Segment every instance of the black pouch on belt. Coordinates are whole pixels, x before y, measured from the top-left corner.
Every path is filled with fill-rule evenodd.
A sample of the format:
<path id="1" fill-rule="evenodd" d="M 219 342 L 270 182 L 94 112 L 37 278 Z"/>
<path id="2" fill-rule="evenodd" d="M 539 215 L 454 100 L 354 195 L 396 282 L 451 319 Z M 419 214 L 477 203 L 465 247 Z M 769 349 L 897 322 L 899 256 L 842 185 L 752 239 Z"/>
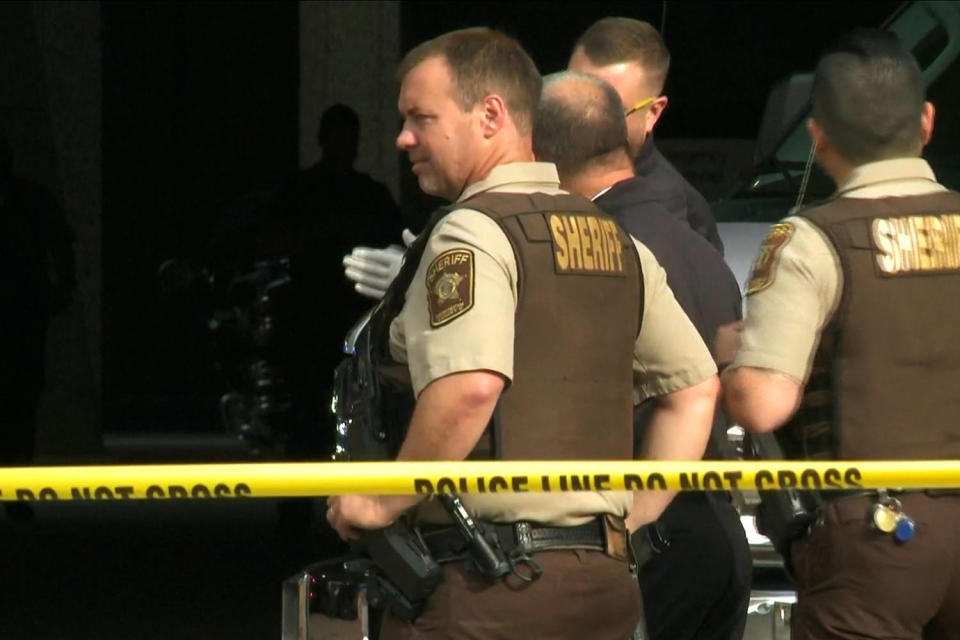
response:
<path id="1" fill-rule="evenodd" d="M 366 532 L 362 541 L 363 549 L 376 566 L 380 579 L 378 583 L 383 606 L 387 606 L 399 617 L 411 620 L 419 614 L 423 604 L 436 588 L 442 577 L 441 568 L 431 554 L 418 530 L 409 525 L 402 519 L 385 528 Z"/>

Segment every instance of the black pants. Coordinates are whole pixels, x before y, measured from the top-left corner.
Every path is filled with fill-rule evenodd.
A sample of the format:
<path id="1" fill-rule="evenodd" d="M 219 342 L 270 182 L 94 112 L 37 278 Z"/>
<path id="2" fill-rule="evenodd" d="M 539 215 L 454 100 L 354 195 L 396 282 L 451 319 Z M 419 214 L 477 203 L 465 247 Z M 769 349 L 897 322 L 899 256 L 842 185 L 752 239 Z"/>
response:
<path id="1" fill-rule="evenodd" d="M 744 634 L 751 587 L 752 561 L 749 546 L 737 512 L 724 496 L 710 496 L 701 492 L 682 492 L 676 496 L 659 520 L 671 543 L 665 552 L 656 554 L 641 569 L 639 578 L 650 640 L 740 640 Z"/>

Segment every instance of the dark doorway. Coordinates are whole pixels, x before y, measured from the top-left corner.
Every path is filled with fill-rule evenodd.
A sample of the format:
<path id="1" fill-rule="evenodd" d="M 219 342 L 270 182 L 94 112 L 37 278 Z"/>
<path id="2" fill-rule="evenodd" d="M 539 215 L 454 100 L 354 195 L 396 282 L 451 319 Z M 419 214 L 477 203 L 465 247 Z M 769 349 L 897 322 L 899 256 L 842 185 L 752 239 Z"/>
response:
<path id="1" fill-rule="evenodd" d="M 217 430 L 216 397 L 222 388 L 209 351 L 201 315 L 188 295 L 170 300 L 159 295 L 156 269 L 166 258 L 190 257 L 201 263 L 213 229 L 227 204 L 256 189 L 268 187 L 298 168 L 298 3 L 132 3 L 104 2 L 102 8 L 103 78 L 103 301 L 104 431 Z"/>

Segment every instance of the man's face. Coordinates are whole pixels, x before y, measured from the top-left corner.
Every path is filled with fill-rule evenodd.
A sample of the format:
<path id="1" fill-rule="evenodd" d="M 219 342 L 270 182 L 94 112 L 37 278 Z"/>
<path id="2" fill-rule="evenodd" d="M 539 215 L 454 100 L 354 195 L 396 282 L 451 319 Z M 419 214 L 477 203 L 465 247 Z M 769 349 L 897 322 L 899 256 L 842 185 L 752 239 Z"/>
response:
<path id="1" fill-rule="evenodd" d="M 408 154 L 420 187 L 425 193 L 454 201 L 468 184 L 476 163 L 476 150 L 482 138 L 477 110 L 463 112 L 453 97 L 453 83 L 448 65 L 441 57 L 431 57 L 413 68 L 403 79 L 401 86 L 398 107 L 403 120 L 403 127 L 397 139 L 397 147 Z"/>
<path id="2" fill-rule="evenodd" d="M 639 63 L 633 61 L 600 66 L 595 65 L 579 46 L 574 52 L 568 64 L 568 70 L 596 77 L 610 84 L 619 94 L 625 110 L 629 111 L 639 104 L 658 95 L 659 89 Z M 660 96 L 644 107 L 636 110 L 626 116 L 628 139 L 632 156 L 636 156 L 653 128 L 667 101 L 666 97 Z"/>

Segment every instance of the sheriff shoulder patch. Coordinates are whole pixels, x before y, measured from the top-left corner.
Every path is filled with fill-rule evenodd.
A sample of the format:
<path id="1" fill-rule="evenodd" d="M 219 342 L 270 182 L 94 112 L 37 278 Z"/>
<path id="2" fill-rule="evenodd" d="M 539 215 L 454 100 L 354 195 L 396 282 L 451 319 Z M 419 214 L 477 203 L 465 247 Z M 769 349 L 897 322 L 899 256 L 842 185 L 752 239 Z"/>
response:
<path id="1" fill-rule="evenodd" d="M 474 253 L 469 249 L 453 249 L 438 255 L 430 264 L 426 273 L 426 285 L 431 328 L 435 328 L 448 323 L 469 311 L 474 306 Z"/>
<path id="2" fill-rule="evenodd" d="M 779 223 L 773 225 L 763 242 L 753 266 L 746 294 L 751 295 L 767 288 L 773 283 L 775 276 L 778 256 L 781 248 L 788 242 L 794 231 L 794 226 L 789 223 Z"/>

